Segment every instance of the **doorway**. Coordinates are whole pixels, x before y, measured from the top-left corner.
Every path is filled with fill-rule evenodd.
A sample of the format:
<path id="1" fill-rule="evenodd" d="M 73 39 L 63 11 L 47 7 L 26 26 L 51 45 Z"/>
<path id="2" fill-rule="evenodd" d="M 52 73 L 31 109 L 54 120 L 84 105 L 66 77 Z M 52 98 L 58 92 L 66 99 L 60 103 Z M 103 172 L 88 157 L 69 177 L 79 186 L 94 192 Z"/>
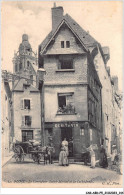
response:
<path id="1" fill-rule="evenodd" d="M 63 127 L 65 128 L 61 128 L 61 141 L 65 140 L 64 139 L 65 137 L 68 142 L 69 156 L 69 157 L 73 157 L 73 137 L 72 128 L 70 127 Z"/>

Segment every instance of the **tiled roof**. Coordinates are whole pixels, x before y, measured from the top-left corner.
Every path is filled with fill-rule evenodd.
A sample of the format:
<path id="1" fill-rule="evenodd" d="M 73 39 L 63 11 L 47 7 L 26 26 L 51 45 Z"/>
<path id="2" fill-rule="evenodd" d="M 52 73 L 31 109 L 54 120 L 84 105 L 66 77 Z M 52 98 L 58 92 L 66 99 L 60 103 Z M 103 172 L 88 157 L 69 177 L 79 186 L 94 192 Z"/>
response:
<path id="1" fill-rule="evenodd" d="M 15 83 L 15 86 L 13 90 L 14 91 L 24 91 L 24 89 L 23 85 L 27 85 L 27 81 L 25 79 L 21 79 L 17 84 L 17 86 Z M 29 85 L 30 91 L 33 92 L 39 92 L 39 90 L 35 87 L 31 85 Z"/>
<path id="2" fill-rule="evenodd" d="M 63 18 L 61 22 L 61 24 L 64 19 L 70 27 L 74 32 L 80 39 L 84 44 L 86 46 L 93 46 L 97 44 L 98 43 L 89 33 L 82 29 L 82 27 L 73 19 L 72 18 L 72 17 L 67 14 L 64 16 L 63 17 Z M 40 45 L 40 51 L 42 51 L 48 43 L 52 37 L 54 32 L 57 30 L 55 28 L 53 33 L 53 31 L 52 31 L 49 33 Z"/>
<path id="3" fill-rule="evenodd" d="M 67 14 L 64 16 L 64 18 L 70 26 L 82 41 L 86 46 L 89 45 L 90 46 L 96 44 L 97 42 L 89 33 L 82 29 L 82 27 L 73 19 L 72 18 L 72 17 Z"/>

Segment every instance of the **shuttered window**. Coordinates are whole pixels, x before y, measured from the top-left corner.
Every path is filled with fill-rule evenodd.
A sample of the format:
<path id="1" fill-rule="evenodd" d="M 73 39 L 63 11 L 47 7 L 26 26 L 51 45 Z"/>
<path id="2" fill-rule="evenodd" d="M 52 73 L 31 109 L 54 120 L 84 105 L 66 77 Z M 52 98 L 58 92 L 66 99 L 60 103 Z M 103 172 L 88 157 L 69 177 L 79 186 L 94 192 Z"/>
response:
<path id="1" fill-rule="evenodd" d="M 30 127 L 32 123 L 32 117 L 28 115 L 24 115 L 26 116 L 22 116 L 22 126 L 26 126 Z"/>
<path id="2" fill-rule="evenodd" d="M 32 100 L 30 99 L 21 99 L 20 104 L 20 108 L 23 109 L 29 110 L 32 109 Z"/>

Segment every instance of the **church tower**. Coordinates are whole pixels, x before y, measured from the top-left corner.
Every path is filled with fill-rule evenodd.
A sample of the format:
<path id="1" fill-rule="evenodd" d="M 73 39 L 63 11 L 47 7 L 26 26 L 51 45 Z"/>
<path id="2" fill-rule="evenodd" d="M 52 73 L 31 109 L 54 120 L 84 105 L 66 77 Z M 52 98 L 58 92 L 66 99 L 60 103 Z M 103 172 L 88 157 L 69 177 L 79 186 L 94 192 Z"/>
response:
<path id="1" fill-rule="evenodd" d="M 33 81 L 36 81 L 36 74 L 38 68 L 37 63 L 37 53 L 33 52 L 33 51 L 28 39 L 28 35 L 27 34 L 23 34 L 22 37 L 22 43 L 20 43 L 19 47 L 18 52 L 14 54 L 13 62 L 14 66 L 13 67 L 13 72 L 18 75 L 23 76 L 30 79 L 31 84 L 37 84 L 35 83 L 37 82 L 33 83 Z"/>

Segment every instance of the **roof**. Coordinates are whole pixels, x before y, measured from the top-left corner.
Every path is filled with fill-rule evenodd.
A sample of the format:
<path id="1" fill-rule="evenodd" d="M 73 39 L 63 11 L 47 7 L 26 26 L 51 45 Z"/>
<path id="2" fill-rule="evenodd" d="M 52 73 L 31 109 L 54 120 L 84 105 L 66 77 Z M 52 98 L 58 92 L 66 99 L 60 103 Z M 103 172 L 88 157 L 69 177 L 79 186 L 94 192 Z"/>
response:
<path id="1" fill-rule="evenodd" d="M 24 87 L 22 86 L 26 85 L 29 85 L 30 91 L 31 92 L 39 92 L 39 90 L 37 88 L 30 84 L 27 84 L 27 81 L 25 79 L 21 79 L 18 83 L 17 81 L 17 84 L 15 84 L 13 91 L 20 91 L 20 92 L 24 91 Z"/>
<path id="2" fill-rule="evenodd" d="M 85 45 L 91 46 L 97 43 L 97 41 L 87 32 L 73 19 L 72 18 L 72 17 L 67 14 L 64 16 L 64 18 L 70 26 L 74 31 L 80 38 Z"/>
<path id="3" fill-rule="evenodd" d="M 84 44 L 86 46 L 94 46 L 98 43 L 89 33 L 82 29 L 82 27 L 73 19 L 72 18 L 72 17 L 67 14 L 66 14 L 61 21 L 59 25 L 62 24 L 63 21 L 67 22 L 67 23 L 74 32 Z M 40 47 L 40 51 L 42 51 L 54 35 L 54 34 L 57 30 L 58 29 L 53 29 L 55 30 L 50 32 L 39 46 Z"/>

